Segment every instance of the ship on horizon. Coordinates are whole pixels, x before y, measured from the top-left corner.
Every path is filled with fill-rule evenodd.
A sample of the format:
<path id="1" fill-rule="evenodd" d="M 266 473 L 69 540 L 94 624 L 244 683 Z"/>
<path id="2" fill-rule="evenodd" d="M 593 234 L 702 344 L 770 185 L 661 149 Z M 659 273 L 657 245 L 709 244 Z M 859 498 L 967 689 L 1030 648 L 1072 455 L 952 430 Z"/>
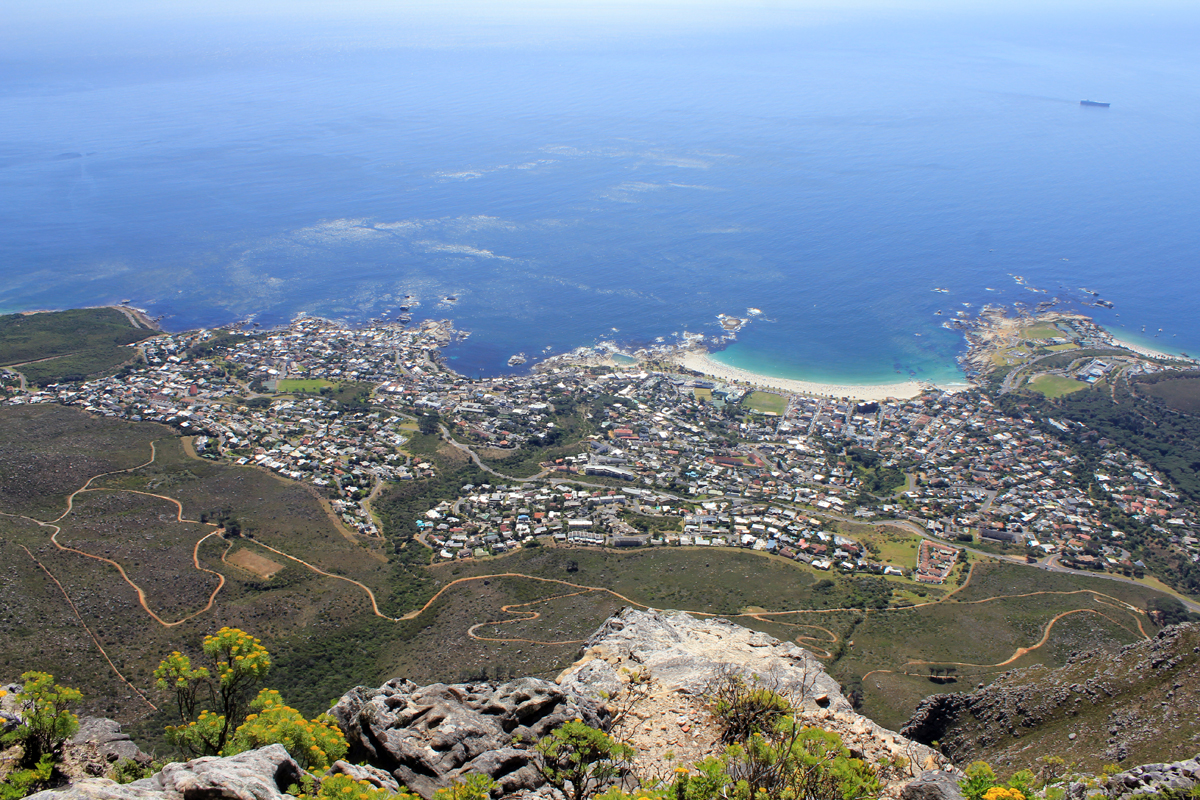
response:
<path id="1" fill-rule="evenodd" d="M 1088 100 L 1080 100 L 1080 106 L 1091 107 L 1110 107 L 1111 104 L 1107 102 L 1103 102 Z"/>

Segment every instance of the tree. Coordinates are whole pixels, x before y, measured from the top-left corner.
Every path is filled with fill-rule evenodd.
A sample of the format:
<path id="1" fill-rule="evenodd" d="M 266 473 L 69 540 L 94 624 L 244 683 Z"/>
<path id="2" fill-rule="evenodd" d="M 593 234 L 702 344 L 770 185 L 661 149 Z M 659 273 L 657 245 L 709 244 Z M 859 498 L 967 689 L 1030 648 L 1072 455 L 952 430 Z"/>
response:
<path id="1" fill-rule="evenodd" d="M 440 415 L 436 412 L 432 412 L 423 415 L 418 418 L 418 426 L 419 432 L 425 435 L 432 435 L 437 433 L 440 421 Z"/>
<path id="2" fill-rule="evenodd" d="M 193 667 L 189 658 L 177 651 L 161 662 L 154 674 L 158 689 L 173 694 L 181 724 L 166 727 L 167 739 L 174 745 L 195 755 L 220 755 L 233 733 L 244 722 L 250 706 L 250 693 L 255 684 L 261 681 L 271 667 L 270 656 L 259 640 L 239 629 L 224 627 L 217 634 L 204 638 L 203 651 L 213 667 Z"/>

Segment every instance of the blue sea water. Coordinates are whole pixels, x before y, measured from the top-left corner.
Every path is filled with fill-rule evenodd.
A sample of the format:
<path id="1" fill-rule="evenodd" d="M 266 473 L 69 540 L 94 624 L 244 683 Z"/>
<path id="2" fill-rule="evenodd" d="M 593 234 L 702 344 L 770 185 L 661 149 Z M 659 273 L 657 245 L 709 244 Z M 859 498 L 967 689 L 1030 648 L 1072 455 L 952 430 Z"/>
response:
<path id="1" fill-rule="evenodd" d="M 1091 300 L 1082 286 L 1117 304 L 1113 310 L 1087 309 L 1098 321 L 1162 349 L 1200 351 L 1197 266 L 1200 253 L 1200 55 L 1196 14 L 1177 9 L 1149 19 L 1112 11 L 1079 19 L 1044 15 L 871 14 L 818 20 L 778 13 L 727 26 L 623 30 L 517 29 L 506 26 L 292 23 L 231 29 L 215 21 L 163 33 L 152 26 L 5 43 L 0 60 L 0 312 L 130 301 L 175 330 L 252 318 L 270 326 L 303 311 L 359 323 L 397 309 L 412 295 L 416 317 L 452 318 L 473 336 L 449 351 L 452 366 L 466 374 L 502 374 L 508 355 L 555 353 L 606 339 L 631 347 L 688 332 L 719 336 L 716 315 L 763 310 L 718 357 L 733 365 L 783 377 L 846 383 L 921 378 L 956 383 L 962 337 L 941 323 L 989 303 Z M 1080 107 L 1083 98 L 1112 102 L 1108 109 Z"/>

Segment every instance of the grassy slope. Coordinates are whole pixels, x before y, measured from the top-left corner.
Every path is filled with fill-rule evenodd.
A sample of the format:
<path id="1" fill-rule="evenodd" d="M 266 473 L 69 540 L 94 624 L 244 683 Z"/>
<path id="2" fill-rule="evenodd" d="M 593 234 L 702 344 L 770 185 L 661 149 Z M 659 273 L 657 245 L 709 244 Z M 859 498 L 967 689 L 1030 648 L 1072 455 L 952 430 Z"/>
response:
<path id="1" fill-rule="evenodd" d="M 13 677 L 28 669 L 45 669 L 86 692 L 88 709 L 132 722 L 150 711 L 118 680 L 56 586 L 32 559 L 36 558 L 57 578 L 111 659 L 130 681 L 154 700 L 151 671 L 163 655 L 175 649 L 194 652 L 202 637 L 225 624 L 241 627 L 261 636 L 277 658 L 272 681 L 291 701 L 314 713 L 351 684 L 383 679 L 374 648 L 345 646 L 375 623 L 365 593 L 355 586 L 322 576 L 244 540 L 242 544 L 286 565 L 270 582 L 220 562 L 226 543 L 213 536 L 199 549 L 200 563 L 228 578 L 213 609 L 176 627 L 162 628 L 138 604 L 136 593 L 110 564 L 55 549 L 49 540 L 52 530 L 13 517 L 0 517 L 0 552 L 4 552 L 0 618 L 15 635 L 0 638 L 0 674 Z M 77 496 L 77 511 L 64 520 L 60 541 L 85 552 L 115 559 L 146 592 L 149 607 L 169 622 L 201 610 L 218 579 L 192 567 L 192 546 L 212 527 L 177 522 L 175 505 L 157 498 L 110 490 L 121 488 L 169 495 L 183 502 L 185 518 L 235 513 L 248 534 L 324 568 L 386 592 L 393 578 L 383 555 L 342 538 L 308 490 L 255 469 L 235 468 L 189 458 L 164 427 L 91 419 L 76 410 L 48 407 L 0 409 L 0 430 L 6 451 L 0 478 L 0 509 L 50 520 L 62 514 L 65 496 L 98 472 L 137 465 L 147 460 L 150 439 L 157 441 L 158 459 L 148 468 L 95 480 L 93 490 Z M 337 680 L 334 687 L 295 655 L 315 648 L 342 652 L 335 669 L 326 660 L 321 666 Z M 160 730 L 162 720 L 151 715 L 144 730 Z"/>

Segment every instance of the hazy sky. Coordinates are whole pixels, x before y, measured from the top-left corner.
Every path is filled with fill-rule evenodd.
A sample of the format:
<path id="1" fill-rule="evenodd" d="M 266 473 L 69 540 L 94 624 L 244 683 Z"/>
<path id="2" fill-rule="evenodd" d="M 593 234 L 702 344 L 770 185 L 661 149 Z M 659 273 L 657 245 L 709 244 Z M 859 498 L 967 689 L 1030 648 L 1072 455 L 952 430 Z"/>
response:
<path id="1" fill-rule="evenodd" d="M 1034 30 L 1049 43 L 1117 44 L 1129 37 L 1183 48 L 1192 32 L 1200 36 L 1200 4 L 1193 0 L 108 0 L 2 0 L 4 25 L 0 27 L 0 64 L 132 54 L 167 59 L 192 53 L 291 51 L 475 44 L 564 45 L 580 42 L 636 41 L 653 46 L 659 37 L 705 33 L 721 34 L 743 28 L 784 29 L 866 22 L 877 28 L 906 28 L 911 33 L 962 26 L 967 35 L 1004 38 L 1006 28 L 1018 32 L 1023 40 Z"/>

